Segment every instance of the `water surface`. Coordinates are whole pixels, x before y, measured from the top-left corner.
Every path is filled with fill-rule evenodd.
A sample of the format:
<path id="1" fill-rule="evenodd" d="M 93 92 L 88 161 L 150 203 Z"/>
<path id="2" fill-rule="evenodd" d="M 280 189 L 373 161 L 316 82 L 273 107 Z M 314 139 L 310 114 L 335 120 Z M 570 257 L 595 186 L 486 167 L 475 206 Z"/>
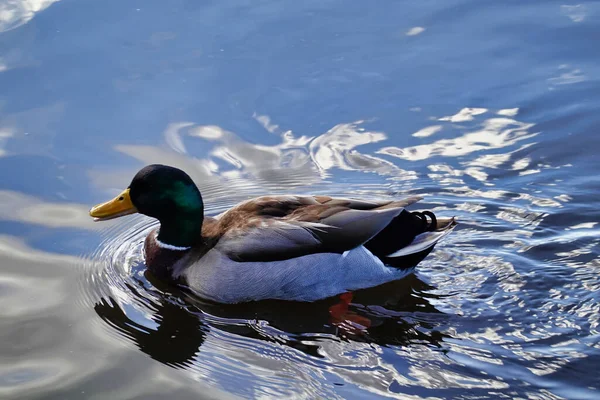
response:
<path id="1" fill-rule="evenodd" d="M 0 398 L 227 398 L 231 397 L 366 398 L 597 398 L 600 385 L 600 320 L 599 193 L 600 59 L 595 38 L 600 37 L 600 6 L 597 2 L 565 3 L 551 1 L 505 2 L 446 1 L 362 2 L 322 1 L 29 1 L 0 1 L 0 304 Z M 225 306 L 195 298 L 146 277 L 139 249 L 154 221 L 138 215 L 100 224 L 87 217 L 89 207 L 120 192 L 139 168 L 148 163 L 164 163 L 185 169 L 198 182 L 209 214 L 215 214 L 244 199 L 261 194 L 313 193 L 372 198 L 393 198 L 418 194 L 426 197 L 421 206 L 444 216 L 456 215 L 462 223 L 408 278 L 354 294 L 349 312 L 365 325 L 332 319 L 329 309 L 338 299 L 306 304 L 270 302 Z"/>

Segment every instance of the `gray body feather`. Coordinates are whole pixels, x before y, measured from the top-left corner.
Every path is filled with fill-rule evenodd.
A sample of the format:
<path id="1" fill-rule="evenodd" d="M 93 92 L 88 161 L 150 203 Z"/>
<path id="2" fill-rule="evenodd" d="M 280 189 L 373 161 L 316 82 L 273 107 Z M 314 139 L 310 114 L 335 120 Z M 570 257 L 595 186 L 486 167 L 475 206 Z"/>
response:
<path id="1" fill-rule="evenodd" d="M 266 262 L 235 262 L 221 252 L 217 245 L 198 261 L 194 266 L 183 273 L 189 287 L 195 294 L 218 302 L 231 303 L 268 299 L 277 299 L 299 301 L 313 301 L 348 291 L 370 287 L 401 278 L 409 274 L 413 270 L 401 270 L 385 266 L 379 259 L 375 257 L 365 248 L 361 246 L 341 254 L 335 253 L 317 253 L 286 260 Z"/>

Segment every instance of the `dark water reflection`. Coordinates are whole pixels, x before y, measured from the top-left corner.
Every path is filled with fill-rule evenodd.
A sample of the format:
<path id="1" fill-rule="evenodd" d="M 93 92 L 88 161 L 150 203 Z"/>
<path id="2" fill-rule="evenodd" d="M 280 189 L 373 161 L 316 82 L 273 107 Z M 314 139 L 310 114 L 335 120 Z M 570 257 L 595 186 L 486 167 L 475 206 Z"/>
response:
<path id="1" fill-rule="evenodd" d="M 177 293 L 177 299 L 163 297 L 154 306 L 155 310 L 151 319 L 157 326 L 148 327 L 138 323 L 128 317 L 114 298 L 102 298 L 93 308 L 107 322 L 135 341 L 142 350 L 153 358 L 170 365 L 184 367 L 192 366 L 206 337 L 205 331 L 211 327 L 245 337 L 287 346 L 303 352 L 312 357 L 323 358 L 319 351 L 319 338 L 332 340 L 345 339 L 376 343 L 382 345 L 398 345 L 425 344 L 439 347 L 443 335 L 433 329 L 440 318 L 427 320 L 428 313 L 440 313 L 423 298 L 410 296 L 420 287 L 428 286 L 413 276 L 405 280 L 384 285 L 376 290 L 366 290 L 355 294 L 362 307 L 356 310 L 368 318 L 371 324 L 368 330 L 358 324 L 338 323 L 329 314 L 329 307 L 337 303 L 333 300 L 326 300 L 313 303 L 302 303 L 275 301 L 223 306 L 223 305 L 206 303 L 196 298 L 188 298 L 186 303 L 178 301 L 187 296 L 183 293 Z M 423 333 L 416 329 L 422 324 L 429 332 Z M 404 296 L 398 296 L 398 289 L 402 289 Z M 137 288 L 131 288 L 134 293 Z M 268 326 L 263 323 L 268 320 Z"/>
<path id="2" fill-rule="evenodd" d="M 216 2 L 24 1 L 0 1 L 0 329 L 0 398 L 215 398 L 244 397 L 369 398 L 375 396 L 406 398 L 598 398 L 600 359 L 599 160 L 599 54 L 596 50 L 600 9 L 596 3 L 434 1 L 366 3 L 316 2 Z M 95 225 L 86 214 L 90 206 L 120 191 L 142 165 L 159 162 L 183 168 L 199 183 L 209 214 L 215 214 L 248 197 L 270 193 L 316 193 L 373 198 L 423 194 L 423 207 L 461 220 L 455 232 L 419 265 L 415 276 L 355 293 L 343 321 L 330 312 L 340 298 L 311 303 L 265 302 L 226 306 L 203 301 L 147 278 L 139 256 L 142 240 L 154 223 L 144 217 L 132 217 Z"/>

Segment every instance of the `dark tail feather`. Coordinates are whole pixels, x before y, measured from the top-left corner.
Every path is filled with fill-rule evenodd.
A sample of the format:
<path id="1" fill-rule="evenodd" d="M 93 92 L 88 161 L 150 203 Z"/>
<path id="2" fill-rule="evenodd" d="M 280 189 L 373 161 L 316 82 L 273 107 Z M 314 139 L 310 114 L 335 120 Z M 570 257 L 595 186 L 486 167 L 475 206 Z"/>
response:
<path id="1" fill-rule="evenodd" d="M 451 231 L 457 223 L 453 218 L 438 219 L 432 212 L 409 212 L 405 210 L 396 217 L 384 230 L 365 244 L 365 247 L 381 260 L 385 264 L 400 269 L 413 268 L 431 252 L 437 242 Z"/>
<path id="2" fill-rule="evenodd" d="M 415 236 L 427 230 L 427 224 L 419 214 L 403 210 L 398 216 L 394 218 L 390 224 L 364 245 L 371 253 L 380 258 L 388 255 L 410 244 L 414 240 Z"/>

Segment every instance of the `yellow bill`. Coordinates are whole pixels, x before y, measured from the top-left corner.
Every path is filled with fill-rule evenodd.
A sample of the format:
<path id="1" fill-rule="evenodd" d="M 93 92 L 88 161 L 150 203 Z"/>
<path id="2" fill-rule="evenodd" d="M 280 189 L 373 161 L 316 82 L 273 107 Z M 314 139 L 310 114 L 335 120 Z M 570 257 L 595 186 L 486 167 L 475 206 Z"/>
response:
<path id="1" fill-rule="evenodd" d="M 126 215 L 137 213 L 137 209 L 133 204 L 131 200 L 128 188 L 112 200 L 95 206 L 90 211 L 90 216 L 94 218 L 95 221 L 102 221 L 120 217 Z"/>

